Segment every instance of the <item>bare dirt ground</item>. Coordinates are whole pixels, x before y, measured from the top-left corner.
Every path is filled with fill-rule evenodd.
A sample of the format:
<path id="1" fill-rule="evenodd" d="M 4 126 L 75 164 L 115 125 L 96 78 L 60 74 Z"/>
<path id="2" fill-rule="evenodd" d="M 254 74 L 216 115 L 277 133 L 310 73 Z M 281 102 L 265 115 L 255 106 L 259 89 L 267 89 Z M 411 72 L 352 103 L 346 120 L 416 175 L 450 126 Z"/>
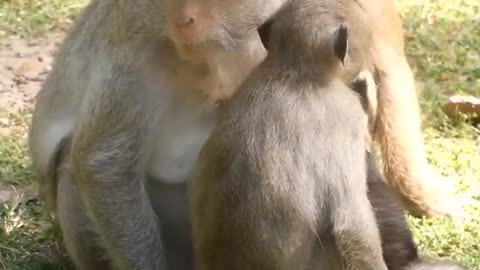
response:
<path id="1" fill-rule="evenodd" d="M 69 261 L 58 239 L 50 218 L 46 216 L 40 203 L 37 199 L 37 190 L 32 178 L 29 167 L 28 151 L 26 145 L 27 128 L 31 115 L 28 111 L 32 108 L 37 94 L 51 67 L 54 52 L 65 36 L 63 32 L 57 31 L 34 35 L 25 38 L 11 37 L 0 39 L 0 269 L 7 269 L 14 270 L 18 269 L 27 270 L 39 269 L 58 270 L 72 269 Z"/>
<path id="2" fill-rule="evenodd" d="M 0 39 L 0 133 L 8 136 L 11 131 L 9 120 L 12 116 L 23 110 L 32 108 L 36 96 L 48 72 L 51 68 L 52 60 L 54 51 L 62 40 L 64 36 L 64 32 L 50 32 L 24 39 L 15 37 Z M 0 203 L 11 202 L 17 195 L 23 187 L 19 187 L 15 190 L 10 186 L 0 184 Z"/>
<path id="3" fill-rule="evenodd" d="M 59 31 L 52 33 L 48 33 L 26 39 L 17 38 L 13 37 L 0 40 L 0 110 L 9 113 L 15 113 L 23 109 L 27 109 L 31 107 L 36 96 L 47 73 L 51 67 L 52 58 L 54 51 L 65 35 Z"/>

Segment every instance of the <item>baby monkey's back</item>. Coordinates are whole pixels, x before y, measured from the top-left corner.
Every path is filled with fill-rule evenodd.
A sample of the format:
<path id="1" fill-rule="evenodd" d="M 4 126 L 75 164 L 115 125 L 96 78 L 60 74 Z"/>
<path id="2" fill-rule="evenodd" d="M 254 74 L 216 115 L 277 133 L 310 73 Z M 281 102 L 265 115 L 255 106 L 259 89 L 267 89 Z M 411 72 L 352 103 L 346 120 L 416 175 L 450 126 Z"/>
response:
<path id="1" fill-rule="evenodd" d="M 201 152 L 191 185 L 193 229 L 196 257 L 200 270 L 247 269 L 257 270 L 272 269 L 342 269 L 342 265 L 358 269 L 385 270 L 378 231 L 366 192 L 365 138 L 367 131 L 363 122 L 364 113 L 358 96 L 342 82 L 343 63 L 348 52 L 348 26 L 335 12 L 322 14 L 322 26 L 317 19 L 308 24 L 308 18 L 318 16 L 317 0 L 289 2 L 281 11 L 282 20 L 275 20 L 272 25 L 271 40 L 274 45 L 265 61 L 251 75 L 225 107 L 225 112 Z M 307 23 L 300 25 L 300 15 Z"/>

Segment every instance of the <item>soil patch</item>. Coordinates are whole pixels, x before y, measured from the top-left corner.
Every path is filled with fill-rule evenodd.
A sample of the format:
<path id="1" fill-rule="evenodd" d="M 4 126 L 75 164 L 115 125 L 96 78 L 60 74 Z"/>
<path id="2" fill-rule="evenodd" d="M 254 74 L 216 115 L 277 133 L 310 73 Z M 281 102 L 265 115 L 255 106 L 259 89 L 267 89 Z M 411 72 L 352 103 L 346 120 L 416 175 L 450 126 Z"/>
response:
<path id="1" fill-rule="evenodd" d="M 12 37 L 0 40 L 0 110 L 10 113 L 15 113 L 23 109 L 29 108 L 33 103 L 34 99 L 40 88 L 48 72 L 51 68 L 53 53 L 64 37 L 64 33 L 60 32 L 54 32 L 35 36 L 27 39 Z"/>

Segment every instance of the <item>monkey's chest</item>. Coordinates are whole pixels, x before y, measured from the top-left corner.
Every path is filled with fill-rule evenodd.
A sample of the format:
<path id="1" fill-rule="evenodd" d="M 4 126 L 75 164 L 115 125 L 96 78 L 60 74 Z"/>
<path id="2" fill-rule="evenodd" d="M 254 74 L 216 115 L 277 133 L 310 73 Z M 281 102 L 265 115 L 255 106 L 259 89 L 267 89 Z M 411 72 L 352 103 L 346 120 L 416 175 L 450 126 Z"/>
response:
<path id="1" fill-rule="evenodd" d="M 154 137 L 153 152 L 149 164 L 148 172 L 151 178 L 162 183 L 169 184 L 183 183 L 189 178 L 201 148 L 207 139 L 214 125 L 214 115 L 212 114 L 189 108 L 175 107 L 165 113 L 158 122 L 158 129 Z"/>

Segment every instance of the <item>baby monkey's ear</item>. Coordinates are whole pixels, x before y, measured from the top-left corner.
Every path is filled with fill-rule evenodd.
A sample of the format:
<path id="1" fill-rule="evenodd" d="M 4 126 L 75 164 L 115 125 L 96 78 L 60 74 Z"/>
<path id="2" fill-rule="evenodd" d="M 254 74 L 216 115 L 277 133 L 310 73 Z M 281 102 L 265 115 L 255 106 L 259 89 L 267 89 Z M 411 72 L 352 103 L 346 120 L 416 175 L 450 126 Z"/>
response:
<path id="1" fill-rule="evenodd" d="M 339 27 L 335 32 L 333 38 L 333 50 L 335 54 L 336 57 L 340 60 L 343 65 L 345 65 L 345 60 L 348 48 L 348 29 L 346 25 L 342 23 Z"/>
<path id="2" fill-rule="evenodd" d="M 262 42 L 264 46 L 267 50 L 268 52 L 269 46 L 269 39 L 271 26 L 273 18 L 271 18 L 262 24 L 258 29 L 259 34 Z"/>

